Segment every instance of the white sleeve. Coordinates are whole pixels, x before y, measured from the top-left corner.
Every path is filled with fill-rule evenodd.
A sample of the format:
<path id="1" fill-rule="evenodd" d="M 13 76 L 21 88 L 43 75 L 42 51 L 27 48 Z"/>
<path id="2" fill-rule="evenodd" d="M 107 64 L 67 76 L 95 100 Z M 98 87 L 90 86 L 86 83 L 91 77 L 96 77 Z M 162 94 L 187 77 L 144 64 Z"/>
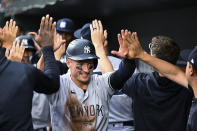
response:
<path id="1" fill-rule="evenodd" d="M 60 75 L 60 87 L 58 91 L 52 94 L 48 95 L 47 96 L 47 97 L 49 101 L 50 105 L 61 105 L 62 103 L 63 101 L 64 103 L 64 99 L 66 99 L 67 90 L 66 85 L 68 84 L 67 80 L 68 81 L 66 78 L 68 77 L 66 75 L 62 75 L 61 77 Z"/>

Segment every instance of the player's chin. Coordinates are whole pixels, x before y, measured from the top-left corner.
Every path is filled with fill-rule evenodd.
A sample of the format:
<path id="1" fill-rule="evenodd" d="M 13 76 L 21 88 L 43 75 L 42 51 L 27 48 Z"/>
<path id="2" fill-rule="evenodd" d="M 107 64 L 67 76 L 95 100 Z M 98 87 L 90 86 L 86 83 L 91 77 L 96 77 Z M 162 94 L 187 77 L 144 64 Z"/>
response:
<path id="1" fill-rule="evenodd" d="M 85 83 L 89 82 L 90 78 L 90 75 L 86 75 L 88 76 L 80 76 L 80 81 L 84 83 Z"/>

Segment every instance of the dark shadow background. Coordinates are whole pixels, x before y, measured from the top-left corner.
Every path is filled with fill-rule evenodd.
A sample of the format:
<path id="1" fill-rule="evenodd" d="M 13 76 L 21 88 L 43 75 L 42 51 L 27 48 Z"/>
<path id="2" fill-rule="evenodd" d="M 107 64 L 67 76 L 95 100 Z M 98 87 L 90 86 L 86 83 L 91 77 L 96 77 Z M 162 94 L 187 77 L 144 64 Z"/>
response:
<path id="1" fill-rule="evenodd" d="M 95 19 L 99 19 L 103 21 L 104 27 L 108 30 L 109 38 L 110 49 L 118 49 L 117 34 L 122 29 L 127 29 L 138 32 L 139 38 L 144 48 L 148 51 L 148 45 L 150 42 L 152 37 L 156 35 L 164 35 L 168 36 L 172 38 L 180 45 L 181 49 L 192 48 L 197 44 L 197 1 L 193 0 L 189 0 L 185 1 L 181 0 L 101 0 L 97 1 L 93 0 L 65 0 L 63 1 L 57 1 L 55 5 L 48 5 L 42 9 L 35 8 L 10 16 L 6 16 L 4 19 L 1 15 L 1 25 L 5 24 L 5 20 L 11 17 L 15 19 L 20 27 L 26 32 L 31 31 L 35 31 L 39 28 L 40 20 L 43 15 L 49 14 L 54 17 L 55 20 L 65 17 L 70 18 L 74 20 L 77 28 L 81 27 L 82 25 Z"/>

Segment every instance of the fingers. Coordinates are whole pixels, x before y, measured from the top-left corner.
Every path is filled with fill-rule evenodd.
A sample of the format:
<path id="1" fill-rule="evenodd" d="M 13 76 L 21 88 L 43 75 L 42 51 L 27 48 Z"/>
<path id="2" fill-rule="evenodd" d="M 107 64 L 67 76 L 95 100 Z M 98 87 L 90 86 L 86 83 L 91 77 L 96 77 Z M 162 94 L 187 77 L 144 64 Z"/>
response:
<path id="1" fill-rule="evenodd" d="M 37 33 L 35 32 L 29 32 L 28 35 L 30 35 L 34 37 L 38 36 L 37 35 Z"/>
<path id="2" fill-rule="evenodd" d="M 53 20 L 52 16 L 51 18 L 50 16 L 49 23 L 49 28 L 51 31 L 52 25 L 51 27 Z"/>
<path id="3" fill-rule="evenodd" d="M 39 33 L 39 35 L 41 31 L 42 32 L 44 28 L 45 21 L 45 17 L 42 17 L 40 25 L 40 27 L 39 31 L 40 29 Z"/>
<path id="4" fill-rule="evenodd" d="M 119 33 L 117 36 L 120 47 L 123 46 L 123 40 L 121 35 Z"/>
<path id="5" fill-rule="evenodd" d="M 107 39 L 108 35 L 107 30 L 104 30 L 104 35 L 105 41 Z"/>
<path id="6" fill-rule="evenodd" d="M 112 54 L 117 56 L 120 57 L 124 58 L 124 54 L 123 56 L 120 52 L 112 50 L 111 53 Z"/>
<path id="7" fill-rule="evenodd" d="M 55 35 L 56 33 L 56 22 L 53 22 L 52 27 L 52 31 Z"/>
<path id="8" fill-rule="evenodd" d="M 41 46 L 42 47 L 49 45 L 47 46 L 53 46 L 53 45 L 55 41 L 54 42 L 54 37 L 56 33 L 56 22 L 53 22 L 53 18 L 51 17 L 47 14 L 46 16 L 42 17 L 41 24 L 40 22 L 40 27 L 38 35 L 38 39 L 37 41 Z"/>
<path id="9" fill-rule="evenodd" d="M 103 26 L 101 21 L 99 20 L 93 20 L 91 25 L 90 26 L 91 30 L 94 31 L 99 31 L 103 33 Z"/>
<path id="10" fill-rule="evenodd" d="M 90 24 L 90 28 L 91 34 L 93 31 L 93 26 L 94 25 Z"/>
<path id="11" fill-rule="evenodd" d="M 19 54 L 21 55 L 19 55 L 22 61 L 22 59 L 25 49 L 24 42 L 23 40 L 19 49 Z"/>
<path id="12" fill-rule="evenodd" d="M 103 26 L 100 20 L 96 23 L 98 23 L 98 27 L 101 32 L 103 32 Z"/>
<path id="13" fill-rule="evenodd" d="M 41 51 L 41 48 L 36 41 L 34 41 L 34 45 L 37 50 L 40 51 Z"/>
<path id="14" fill-rule="evenodd" d="M 21 62 L 22 60 L 25 49 L 24 42 L 22 41 L 20 46 L 20 40 L 14 42 L 13 43 L 10 54 L 9 54 L 7 58 L 13 61 Z"/>
<path id="15" fill-rule="evenodd" d="M 93 24 L 93 28 L 97 28 L 94 30 L 99 30 L 99 28 L 100 30 L 99 25 L 97 20 L 95 20 L 91 23 Z"/>
<path id="16" fill-rule="evenodd" d="M 9 49 L 7 47 L 6 49 L 5 55 L 8 59 L 9 55 Z"/>

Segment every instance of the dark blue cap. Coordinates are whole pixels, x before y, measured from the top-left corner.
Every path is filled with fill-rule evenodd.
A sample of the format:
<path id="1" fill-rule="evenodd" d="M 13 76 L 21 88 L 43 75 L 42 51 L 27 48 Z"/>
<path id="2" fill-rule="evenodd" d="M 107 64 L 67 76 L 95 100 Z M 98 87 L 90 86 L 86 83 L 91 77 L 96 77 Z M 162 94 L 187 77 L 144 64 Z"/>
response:
<path id="1" fill-rule="evenodd" d="M 86 23 L 83 27 L 79 29 L 74 32 L 74 36 L 79 39 L 86 39 L 90 41 L 91 41 L 91 34 L 90 27 L 90 23 Z"/>
<path id="2" fill-rule="evenodd" d="M 182 59 L 190 63 L 193 67 L 196 72 L 197 72 L 197 45 L 193 50 L 189 49 L 185 49 L 182 51 L 181 51 L 180 55 Z"/>
<path id="3" fill-rule="evenodd" d="M 189 55 L 189 56 L 187 60 L 193 67 L 196 72 L 197 72 L 197 45 L 191 52 Z"/>
<path id="4" fill-rule="evenodd" d="M 68 18 L 64 18 L 62 19 L 61 19 L 57 21 L 56 30 L 61 32 L 70 33 L 72 34 L 75 30 L 74 22 L 70 19 Z"/>
<path id="5" fill-rule="evenodd" d="M 34 45 L 34 41 L 35 41 L 33 37 L 29 35 L 20 35 L 22 36 L 18 36 L 15 40 L 16 41 L 20 40 L 20 44 L 23 40 L 24 41 L 24 45 L 25 49 L 36 51 L 36 49 Z"/>

